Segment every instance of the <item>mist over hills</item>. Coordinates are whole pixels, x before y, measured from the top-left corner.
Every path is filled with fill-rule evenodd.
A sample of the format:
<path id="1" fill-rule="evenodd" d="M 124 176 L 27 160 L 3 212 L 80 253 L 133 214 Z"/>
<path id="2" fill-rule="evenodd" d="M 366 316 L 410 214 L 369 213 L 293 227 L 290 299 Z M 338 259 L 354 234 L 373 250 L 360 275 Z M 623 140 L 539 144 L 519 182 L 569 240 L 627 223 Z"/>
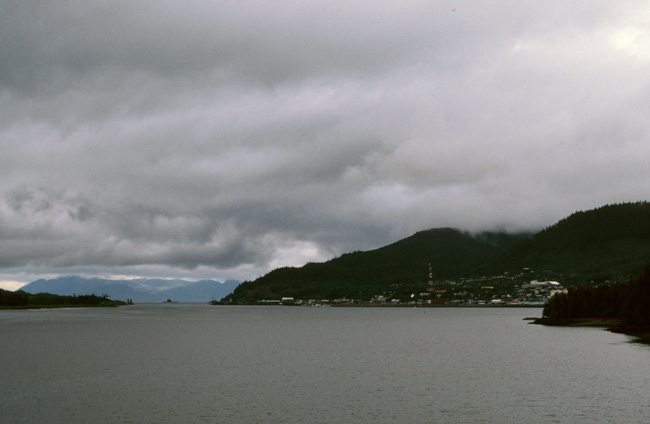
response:
<path id="1" fill-rule="evenodd" d="M 279 268 L 253 281 L 244 282 L 223 301 L 235 303 L 249 303 L 256 300 L 291 296 L 297 298 L 366 298 L 379 293 L 415 293 L 426 290 L 428 267 L 431 263 L 433 280 L 451 279 L 458 280 L 517 273 L 526 268 L 540 271 L 539 278 L 561 278 L 565 284 L 595 284 L 605 281 L 624 281 L 632 274 L 640 272 L 650 259 L 650 205 L 647 201 L 603 206 L 594 210 L 577 212 L 538 233 L 522 233 L 488 232 L 472 234 L 451 228 L 441 228 L 422 231 L 390 245 L 372 251 L 348 253 L 323 263 L 311 263 L 299 268 Z"/>
<path id="2" fill-rule="evenodd" d="M 208 302 L 214 299 L 218 300 L 231 293 L 240 282 L 235 280 L 227 280 L 223 283 L 215 280 L 203 280 L 195 282 L 189 282 L 185 280 L 147 279 L 115 280 L 95 278 L 89 279 L 76 276 L 67 276 L 48 280 L 40 279 L 24 286 L 20 290 L 29 293 L 49 293 L 61 295 L 79 295 L 94 294 L 100 296 L 106 294 L 112 298 L 122 300 L 131 299 L 135 302 L 161 302 L 169 299 L 180 302 Z"/>
<path id="3" fill-rule="evenodd" d="M 532 237 L 513 246 L 487 268 L 493 270 L 506 267 L 513 268 L 524 266 L 542 267 L 564 272 L 580 272 L 586 281 L 619 280 L 624 279 L 631 273 L 639 273 L 650 260 L 650 203 L 646 202 L 607 205 L 588 211 L 579 211 L 536 233 Z"/>
<path id="4" fill-rule="evenodd" d="M 225 298 L 224 302 L 241 303 L 249 303 L 253 300 L 279 298 L 285 296 L 300 298 L 342 298 L 367 299 L 374 295 L 388 290 L 412 293 L 425 290 L 429 264 L 432 268 L 434 278 L 452 278 L 470 273 L 496 260 L 501 252 L 522 240 L 529 238 L 531 234 L 482 233 L 475 235 L 452 228 L 440 228 L 422 231 L 402 240 L 375 250 L 348 253 L 323 263 L 311 263 L 299 268 L 286 267 L 277 269 L 253 281 L 244 282 L 230 295 Z"/>
<path id="5" fill-rule="evenodd" d="M 535 270 L 538 274 L 524 276 L 519 282 L 509 278 L 510 283 L 495 280 L 498 284 L 520 284 L 525 278 L 556 279 L 567 285 L 596 284 L 606 281 L 625 281 L 633 274 L 639 273 L 650 260 L 650 202 L 607 205 L 588 211 L 579 211 L 536 233 L 485 232 L 474 234 L 451 228 L 438 228 L 418 232 L 407 238 L 374 250 L 347 253 L 323 263 L 309 263 L 301 267 L 285 267 L 276 269 L 253 281 L 243 282 L 229 280 L 223 283 L 212 280 L 193 282 L 181 280 L 147 279 L 122 280 L 88 279 L 74 276 L 35 281 L 23 287 L 23 291 L 30 293 L 46 292 L 60 295 L 107 294 L 114 299 L 131 299 L 137 302 L 157 302 L 169 299 L 182 302 L 204 302 L 221 299 L 229 303 L 250 303 L 262 299 L 277 299 L 284 296 L 299 298 L 333 299 L 342 298 L 367 299 L 376 294 L 389 293 L 395 296 L 405 296 L 426 290 L 429 265 L 433 279 L 440 282 L 454 280 L 466 288 L 472 288 L 465 281 L 518 274 L 522 269 Z"/>

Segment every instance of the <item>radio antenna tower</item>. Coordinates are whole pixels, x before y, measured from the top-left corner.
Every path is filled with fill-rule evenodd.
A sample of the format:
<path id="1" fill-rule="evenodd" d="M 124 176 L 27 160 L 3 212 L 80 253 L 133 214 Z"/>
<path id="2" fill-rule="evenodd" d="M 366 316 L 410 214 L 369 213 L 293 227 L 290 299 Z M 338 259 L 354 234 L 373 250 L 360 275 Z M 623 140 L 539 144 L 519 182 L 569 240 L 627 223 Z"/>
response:
<path id="1" fill-rule="evenodd" d="M 427 290 L 430 294 L 431 293 L 434 291 L 434 287 L 432 270 L 432 266 L 430 262 L 428 264 L 428 285 Z"/>

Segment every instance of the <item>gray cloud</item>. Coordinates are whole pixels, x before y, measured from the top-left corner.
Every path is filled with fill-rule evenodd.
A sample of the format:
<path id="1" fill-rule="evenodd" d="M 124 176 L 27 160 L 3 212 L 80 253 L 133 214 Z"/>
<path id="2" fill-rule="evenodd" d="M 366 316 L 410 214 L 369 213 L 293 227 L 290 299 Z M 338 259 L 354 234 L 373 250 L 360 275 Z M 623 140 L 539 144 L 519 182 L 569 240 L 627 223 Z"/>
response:
<path id="1" fill-rule="evenodd" d="M 0 16 L 0 148 L 0 263 L 5 281 L 26 281 L 33 276 L 75 273 L 183 277 L 254 278 L 278 266 L 323 260 L 347 251 L 374 248 L 430 227 L 449 226 L 470 229 L 537 229 L 578 210 L 609 203 L 647 199 L 649 144 L 650 56 L 648 52 L 650 9 L 635 2 L 522 3 L 505 1 L 473 6 L 453 1 L 371 2 L 174 2 L 120 1 L 103 4 L 40 1 L 11 3 Z"/>

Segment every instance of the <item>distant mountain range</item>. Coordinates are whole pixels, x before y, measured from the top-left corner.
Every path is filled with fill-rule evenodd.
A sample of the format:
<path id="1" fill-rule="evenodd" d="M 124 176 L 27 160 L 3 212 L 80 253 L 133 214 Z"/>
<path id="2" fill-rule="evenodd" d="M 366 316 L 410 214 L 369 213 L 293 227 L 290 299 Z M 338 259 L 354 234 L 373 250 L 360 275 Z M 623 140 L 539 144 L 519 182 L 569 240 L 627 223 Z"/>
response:
<path id="1" fill-rule="evenodd" d="M 348 253 L 324 263 L 311 263 L 299 268 L 279 268 L 253 281 L 244 282 L 223 301 L 235 303 L 249 303 L 261 299 L 278 299 L 284 296 L 299 298 L 328 299 L 345 297 L 367 299 L 374 295 L 389 292 L 406 294 L 426 290 L 429 264 L 433 280 L 459 280 L 520 273 L 522 269 L 539 270 L 539 274 L 529 278 L 561 278 L 566 284 L 588 284 L 606 281 L 625 281 L 631 273 L 639 273 L 650 260 L 650 202 L 638 202 L 610 205 L 589 211 L 580 211 L 537 233 L 520 233 L 488 232 L 472 234 L 451 228 L 441 228 L 422 231 L 395 243 L 372 251 Z"/>
<path id="2" fill-rule="evenodd" d="M 209 302 L 213 300 L 218 300 L 231 293 L 241 282 L 234 280 L 227 280 L 223 283 L 215 280 L 204 280 L 193 282 L 177 279 L 173 280 L 161 279 L 145 279 L 115 280 L 95 278 L 89 279 L 76 276 L 67 276 L 48 280 L 40 279 L 24 286 L 19 290 L 32 294 L 43 293 L 48 293 L 60 295 L 85 295 L 94 294 L 100 296 L 107 294 L 113 299 L 125 301 L 129 298 L 135 302 L 160 302 L 168 300 L 183 302 Z"/>

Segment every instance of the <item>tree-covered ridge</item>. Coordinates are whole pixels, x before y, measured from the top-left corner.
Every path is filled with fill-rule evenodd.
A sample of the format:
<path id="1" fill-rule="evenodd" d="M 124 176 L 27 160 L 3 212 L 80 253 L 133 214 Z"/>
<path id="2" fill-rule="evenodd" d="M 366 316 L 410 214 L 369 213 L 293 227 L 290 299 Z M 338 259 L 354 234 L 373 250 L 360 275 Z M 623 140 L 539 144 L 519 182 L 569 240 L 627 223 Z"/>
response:
<path id="1" fill-rule="evenodd" d="M 629 238 L 645 238 L 650 237 L 650 202 L 637 202 L 635 203 L 628 203 L 607 205 L 590 211 L 579 211 L 559 221 L 555 224 L 539 232 L 530 240 L 530 244 L 536 247 L 554 250 L 561 248 L 588 248 L 602 242 L 609 242 Z"/>
<path id="2" fill-rule="evenodd" d="M 433 279 L 437 281 L 454 280 L 464 288 L 477 290 L 468 286 L 467 281 L 474 280 L 478 286 L 500 286 L 499 290 L 512 292 L 522 282 L 511 278 L 506 283 L 503 275 L 519 275 L 522 269 L 536 270 L 536 275 L 527 275 L 532 279 L 557 279 L 567 286 L 596 285 L 606 281 L 627 281 L 630 274 L 639 272 L 650 259 L 650 202 L 639 202 L 608 205 L 589 211 L 580 211 L 535 234 L 521 234 L 495 233 L 469 234 L 455 229 L 445 228 L 422 231 L 390 245 L 372 251 L 348 253 L 324 263 L 311 263 L 299 268 L 279 268 L 253 281 L 242 283 L 233 294 L 223 300 L 238 303 L 246 303 L 260 299 L 278 299 L 284 296 L 299 298 L 341 298 L 368 299 L 374 295 L 389 295 L 393 298 L 426 290 L 428 263 L 432 265 Z"/>
<path id="3" fill-rule="evenodd" d="M 311 263 L 299 268 L 286 267 L 277 269 L 256 280 L 242 283 L 225 301 L 243 302 L 287 296 L 298 298 L 367 298 L 385 291 L 408 295 L 426 290 L 428 267 L 430 262 L 435 278 L 449 278 L 470 273 L 495 259 L 505 247 L 528 236 L 520 234 L 499 234 L 485 233 L 475 236 L 449 227 L 418 232 L 407 238 L 381 248 L 369 251 L 348 253 L 324 263 Z"/>
<path id="4" fill-rule="evenodd" d="M 624 325 L 650 326 L 650 265 L 647 265 L 643 273 L 629 282 L 616 284 L 605 284 L 594 287 L 581 287 L 573 289 L 566 293 L 559 293 L 549 299 L 543 311 L 543 317 L 551 322 L 559 323 L 568 322 L 572 320 L 588 318 L 617 319 L 623 320 Z"/>
<path id="5" fill-rule="evenodd" d="M 577 280 L 573 284 L 593 281 L 597 283 L 609 280 L 625 281 L 630 273 L 641 270 L 650 257 L 650 202 L 637 202 L 607 205 L 593 210 L 576 212 L 539 232 L 511 248 L 488 268 L 492 273 L 505 268 L 511 270 L 524 267 L 551 269 L 561 273 L 577 275 Z"/>
<path id="6" fill-rule="evenodd" d="M 46 293 L 31 294 L 21 291 L 13 292 L 0 289 L 0 307 L 30 308 L 37 307 L 78 306 L 117 306 L 125 302 L 111 300 L 104 297 L 93 295 L 69 296 L 63 296 Z"/>

